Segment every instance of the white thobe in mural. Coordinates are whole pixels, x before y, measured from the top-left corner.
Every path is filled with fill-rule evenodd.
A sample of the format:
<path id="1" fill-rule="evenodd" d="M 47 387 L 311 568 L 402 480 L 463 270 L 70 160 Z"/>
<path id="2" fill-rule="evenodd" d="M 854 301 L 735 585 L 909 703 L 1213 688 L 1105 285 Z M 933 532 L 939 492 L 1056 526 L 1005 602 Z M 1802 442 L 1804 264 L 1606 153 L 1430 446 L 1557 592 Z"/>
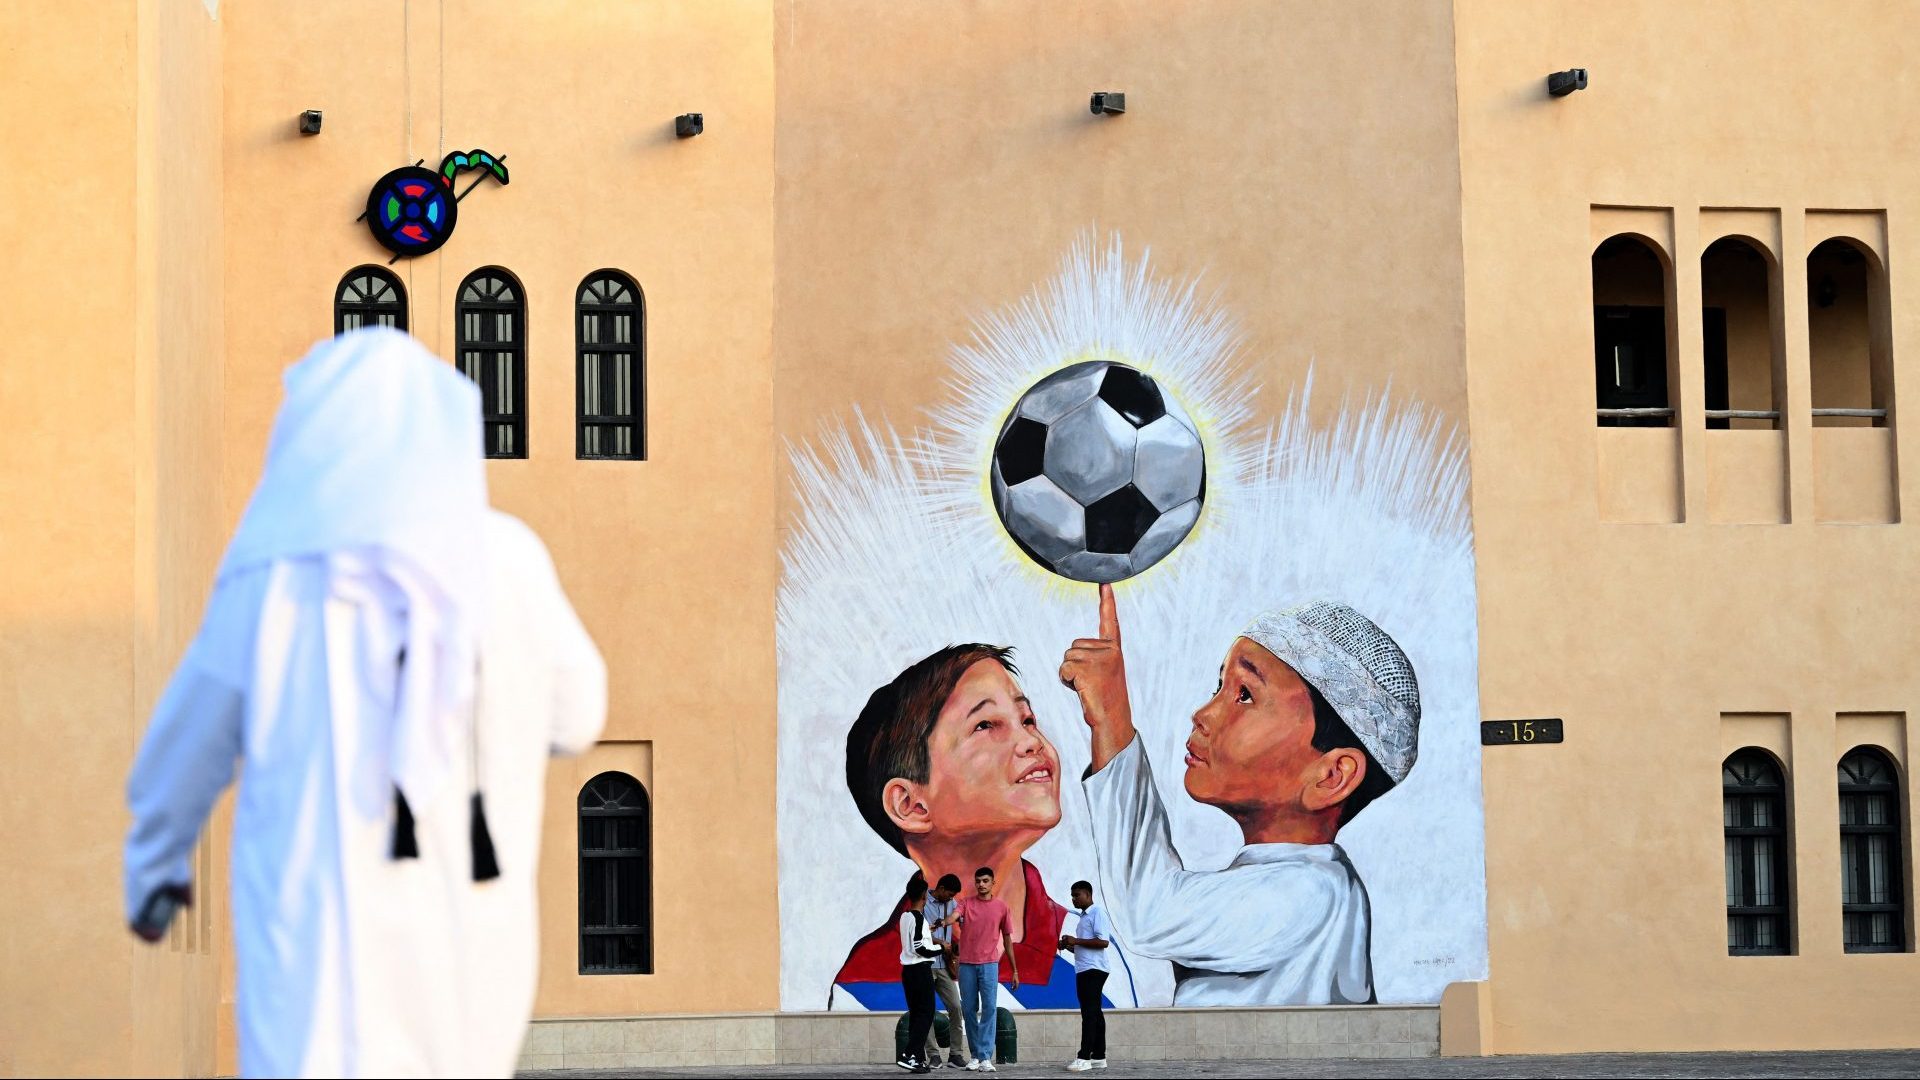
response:
<path id="1" fill-rule="evenodd" d="M 1139 737 L 1082 784 L 1089 807 L 1097 858 L 1117 942 L 1133 953 L 1168 960 L 1175 966 L 1175 1006 L 1260 1006 L 1365 1003 L 1373 998 L 1369 946 L 1370 920 L 1366 889 L 1338 844 L 1253 844 L 1244 846 L 1226 869 L 1190 872 L 1182 864 Z"/>

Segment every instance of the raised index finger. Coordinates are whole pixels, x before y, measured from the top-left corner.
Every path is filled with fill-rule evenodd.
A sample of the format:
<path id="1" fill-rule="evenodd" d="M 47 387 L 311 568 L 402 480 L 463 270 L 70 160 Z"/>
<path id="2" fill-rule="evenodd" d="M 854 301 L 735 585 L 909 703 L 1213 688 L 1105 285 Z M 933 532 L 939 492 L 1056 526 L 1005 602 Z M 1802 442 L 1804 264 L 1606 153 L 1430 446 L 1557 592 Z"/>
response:
<path id="1" fill-rule="evenodd" d="M 1118 644 L 1120 640 L 1120 630 L 1114 592 L 1110 584 L 1100 584 L 1099 589 L 1099 634 L 1101 639 Z"/>

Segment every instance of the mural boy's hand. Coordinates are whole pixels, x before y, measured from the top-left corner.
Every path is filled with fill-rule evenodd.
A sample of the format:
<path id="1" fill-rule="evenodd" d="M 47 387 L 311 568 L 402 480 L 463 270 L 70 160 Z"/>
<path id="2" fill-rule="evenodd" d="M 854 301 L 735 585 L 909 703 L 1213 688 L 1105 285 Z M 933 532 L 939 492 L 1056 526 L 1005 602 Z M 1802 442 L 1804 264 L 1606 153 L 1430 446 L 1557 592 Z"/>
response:
<path id="1" fill-rule="evenodd" d="M 1116 602 L 1111 585 L 1101 584 L 1099 591 L 1099 637 L 1076 639 L 1068 649 L 1059 672 L 1060 681 L 1079 696 L 1085 719 L 1092 729 L 1092 771 L 1098 771 L 1133 740 L 1134 735 Z"/>

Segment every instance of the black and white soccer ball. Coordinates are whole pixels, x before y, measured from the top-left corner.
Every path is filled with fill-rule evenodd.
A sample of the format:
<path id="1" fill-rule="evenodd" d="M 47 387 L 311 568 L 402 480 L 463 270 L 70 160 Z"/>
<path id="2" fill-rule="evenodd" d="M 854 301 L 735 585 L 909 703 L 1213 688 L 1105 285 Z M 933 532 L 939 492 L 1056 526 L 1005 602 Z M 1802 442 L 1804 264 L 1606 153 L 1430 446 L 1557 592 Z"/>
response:
<path id="1" fill-rule="evenodd" d="M 1196 525 L 1205 496 L 1206 467 L 1204 447 L 1193 420 L 1147 374 L 1120 362 L 1089 360 L 1046 376 L 1023 394 L 1000 430 L 993 453 L 991 487 L 996 512 L 1016 544 L 1039 565 L 1075 581 L 1111 583 L 1139 574 L 1169 554 Z"/>

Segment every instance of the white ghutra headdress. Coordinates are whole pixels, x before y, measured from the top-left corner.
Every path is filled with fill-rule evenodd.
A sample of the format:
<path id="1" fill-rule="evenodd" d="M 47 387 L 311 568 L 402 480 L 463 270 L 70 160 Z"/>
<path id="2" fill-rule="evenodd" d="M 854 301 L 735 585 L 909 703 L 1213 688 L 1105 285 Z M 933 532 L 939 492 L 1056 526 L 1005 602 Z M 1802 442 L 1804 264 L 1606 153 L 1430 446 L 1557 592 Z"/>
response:
<path id="1" fill-rule="evenodd" d="M 1242 634 L 1281 660 L 1324 697 L 1396 784 L 1403 781 L 1416 760 L 1420 702 L 1418 684 L 1412 664 L 1394 640 L 1368 619 L 1344 604 L 1316 601 L 1258 617 Z"/>

